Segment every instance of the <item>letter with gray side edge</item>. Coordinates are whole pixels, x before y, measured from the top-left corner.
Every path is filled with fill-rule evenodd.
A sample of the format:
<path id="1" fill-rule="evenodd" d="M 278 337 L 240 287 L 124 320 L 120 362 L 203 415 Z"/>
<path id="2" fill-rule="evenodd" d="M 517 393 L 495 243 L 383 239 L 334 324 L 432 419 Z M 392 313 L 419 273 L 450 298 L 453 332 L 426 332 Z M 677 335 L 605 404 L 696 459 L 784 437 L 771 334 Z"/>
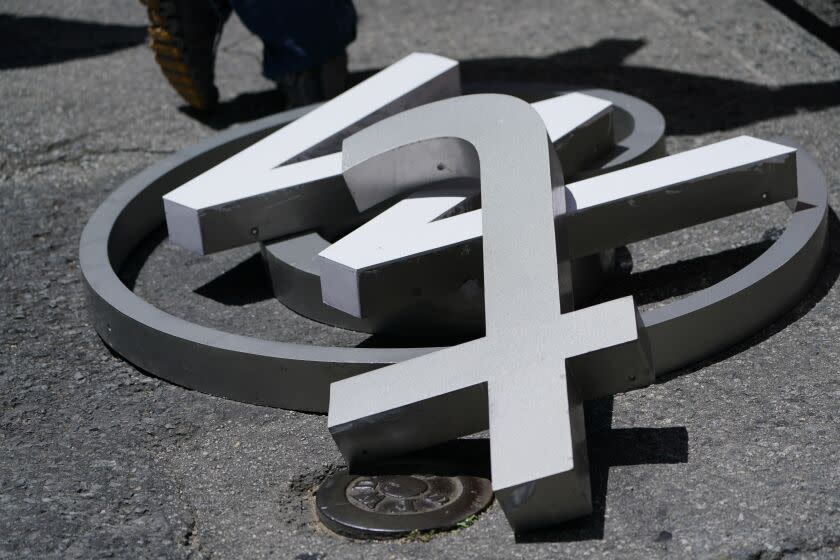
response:
<path id="1" fill-rule="evenodd" d="M 620 350 L 623 363 L 594 374 L 652 380 L 635 307 L 629 297 L 572 312 L 569 263 L 557 261 L 554 215 L 564 210 L 565 198 L 560 167 L 538 114 L 522 100 L 500 95 L 473 95 L 434 103 L 390 118 L 345 140 L 343 154 L 346 170 L 367 168 L 388 176 L 407 160 L 418 166 L 436 166 L 439 142 L 460 142 L 459 163 L 480 173 L 483 211 L 486 337 L 333 383 L 331 389 L 328 425 L 336 443 L 351 467 L 380 457 L 407 452 L 490 428 L 493 487 L 509 521 L 516 531 L 538 528 L 590 513 L 591 501 L 581 396 L 566 378 L 566 358 Z M 395 193 L 364 190 L 366 185 L 352 185 L 351 190 L 360 209 Z"/>
<path id="2" fill-rule="evenodd" d="M 438 164 L 427 173 L 424 169 L 416 176 L 381 177 L 355 170 L 349 181 L 371 190 L 387 190 L 398 184 L 401 192 L 444 180 L 456 186 L 433 192 L 427 189 L 400 201 L 338 241 L 319 255 L 322 283 L 322 296 L 325 303 L 357 317 L 376 315 L 378 305 L 382 307 L 383 313 L 410 302 L 414 293 L 425 295 L 451 293 L 474 274 L 475 259 L 468 259 L 455 245 L 474 239 L 474 230 L 480 232 L 481 212 L 461 212 L 463 207 L 476 203 L 477 190 L 462 186 L 466 179 L 477 176 L 477 171 L 468 168 L 469 158 L 455 158 L 461 143 L 442 141 L 438 146 L 441 152 L 437 154 Z M 575 92 L 531 104 L 544 122 L 550 142 L 566 156 L 559 155 L 565 173 L 567 160 L 573 162 L 573 170 L 587 160 L 586 154 L 593 151 L 593 146 L 601 148 L 590 155 L 597 156 L 612 145 L 612 103 L 600 98 Z M 373 258 L 379 266 L 365 291 L 373 295 L 362 312 L 357 283 L 361 269 L 373 268 L 358 261 Z M 407 258 L 411 258 L 410 287 L 395 269 L 407 264 Z M 450 256 L 445 262 L 424 258 L 433 253 L 436 258 Z M 413 168 L 408 161 L 399 171 L 404 173 Z"/>
<path id="3" fill-rule="evenodd" d="M 569 253 L 560 254 L 561 260 L 573 259 L 768 204 L 788 200 L 796 196 L 795 148 L 746 136 L 742 136 L 565 185 L 567 212 L 555 215 L 556 222 L 565 222 Z M 391 313 L 410 303 L 414 293 L 423 295 L 452 293 L 476 277 L 475 262 L 481 251 L 482 209 L 447 215 L 467 198 L 463 195 L 432 196 L 424 192 L 401 201 L 319 253 L 323 302 L 357 317 L 372 317 Z M 357 179 L 359 172 L 351 170 L 346 176 L 351 189 L 376 183 L 371 174 Z M 378 190 L 400 189 L 380 181 Z"/>
<path id="4" fill-rule="evenodd" d="M 430 102 L 460 94 L 459 62 L 433 54 L 413 53 L 209 170 L 165 195 L 164 204 L 169 237 L 173 243 L 200 254 L 205 254 L 313 228 L 352 216 L 356 210 L 340 176 L 340 156 L 330 153 L 338 148 L 342 139 L 353 132 L 389 115 Z M 277 167 L 311 157 L 304 165 L 290 168 Z"/>

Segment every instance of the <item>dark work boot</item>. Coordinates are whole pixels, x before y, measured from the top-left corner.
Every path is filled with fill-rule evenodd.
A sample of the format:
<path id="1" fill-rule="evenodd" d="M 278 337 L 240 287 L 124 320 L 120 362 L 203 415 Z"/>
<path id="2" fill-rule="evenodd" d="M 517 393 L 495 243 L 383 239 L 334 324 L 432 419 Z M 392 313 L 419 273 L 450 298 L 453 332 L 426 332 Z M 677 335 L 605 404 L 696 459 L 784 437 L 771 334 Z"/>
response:
<path id="1" fill-rule="evenodd" d="M 214 84 L 214 66 L 217 43 L 224 23 L 231 11 L 226 0 L 139 0 L 147 7 L 150 24 L 149 33 L 156 60 L 166 78 L 183 99 L 197 110 L 205 111 L 214 107 L 218 100 L 218 91 Z"/>
<path id="2" fill-rule="evenodd" d="M 301 72 L 288 74 L 277 80 L 278 86 L 286 94 L 287 107 L 291 108 L 328 100 L 340 94 L 346 89 L 348 72 L 347 67 L 348 61 L 346 53 L 341 54 L 314 68 Z"/>

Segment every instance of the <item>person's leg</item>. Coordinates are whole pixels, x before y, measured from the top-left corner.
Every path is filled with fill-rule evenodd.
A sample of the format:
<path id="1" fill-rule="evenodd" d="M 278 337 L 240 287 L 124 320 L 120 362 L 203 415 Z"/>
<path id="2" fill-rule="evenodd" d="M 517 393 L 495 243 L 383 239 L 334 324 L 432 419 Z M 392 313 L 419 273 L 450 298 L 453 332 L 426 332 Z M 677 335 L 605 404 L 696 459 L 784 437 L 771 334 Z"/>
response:
<path id="1" fill-rule="evenodd" d="M 286 74 L 303 72 L 321 64 L 343 53 L 345 49 L 356 37 L 356 13 L 351 0 L 231 0 L 234 10 L 249 30 L 261 38 L 264 44 L 264 73 L 266 77 L 276 80 Z"/>
<path id="2" fill-rule="evenodd" d="M 331 97 L 343 90 L 346 71 L 345 48 L 355 39 L 357 16 L 351 0 L 231 0 L 231 5 L 246 27 L 262 39 L 264 46 L 263 73 L 286 89 L 292 105 Z"/>

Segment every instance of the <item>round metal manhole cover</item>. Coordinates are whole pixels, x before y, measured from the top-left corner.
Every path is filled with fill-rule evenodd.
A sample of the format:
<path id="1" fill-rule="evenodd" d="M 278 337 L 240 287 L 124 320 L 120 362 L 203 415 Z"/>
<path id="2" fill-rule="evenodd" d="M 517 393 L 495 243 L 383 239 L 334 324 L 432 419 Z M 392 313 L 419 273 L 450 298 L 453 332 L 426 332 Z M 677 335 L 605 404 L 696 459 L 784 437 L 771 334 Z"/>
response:
<path id="1" fill-rule="evenodd" d="M 341 470 L 323 482 L 316 494 L 316 507 L 320 520 L 332 530 L 343 535 L 359 538 L 393 538 L 403 536 L 414 531 L 420 532 L 453 528 L 459 523 L 480 512 L 490 504 L 493 495 L 490 481 L 483 477 L 459 475 L 454 477 L 428 474 L 353 475 Z"/>

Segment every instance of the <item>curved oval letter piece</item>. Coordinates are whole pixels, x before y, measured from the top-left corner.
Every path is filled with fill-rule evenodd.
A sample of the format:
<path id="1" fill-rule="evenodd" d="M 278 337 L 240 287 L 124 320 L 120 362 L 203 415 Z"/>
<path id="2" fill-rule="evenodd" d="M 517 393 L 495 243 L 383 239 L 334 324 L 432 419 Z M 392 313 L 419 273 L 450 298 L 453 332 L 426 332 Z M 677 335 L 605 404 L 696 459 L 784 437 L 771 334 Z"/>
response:
<path id="1" fill-rule="evenodd" d="M 576 311 L 571 310 L 569 263 L 557 260 L 554 214 L 564 211 L 565 195 L 559 166 L 540 116 L 522 100 L 500 95 L 474 95 L 438 102 L 391 117 L 345 140 L 343 150 L 346 181 L 360 210 L 402 193 L 422 183 L 442 165 L 459 169 L 459 173 L 480 175 L 483 215 L 486 337 L 331 384 L 329 429 L 350 466 L 378 457 L 408 452 L 490 427 L 493 488 L 511 524 L 517 531 L 545 527 L 592 511 L 581 399 L 595 395 L 578 393 L 573 372 L 567 383 L 566 359 L 578 355 L 598 368 L 579 367 L 589 375 L 604 376 L 603 390 L 624 390 L 651 382 L 652 375 L 640 335 L 638 315 L 630 297 Z"/>

